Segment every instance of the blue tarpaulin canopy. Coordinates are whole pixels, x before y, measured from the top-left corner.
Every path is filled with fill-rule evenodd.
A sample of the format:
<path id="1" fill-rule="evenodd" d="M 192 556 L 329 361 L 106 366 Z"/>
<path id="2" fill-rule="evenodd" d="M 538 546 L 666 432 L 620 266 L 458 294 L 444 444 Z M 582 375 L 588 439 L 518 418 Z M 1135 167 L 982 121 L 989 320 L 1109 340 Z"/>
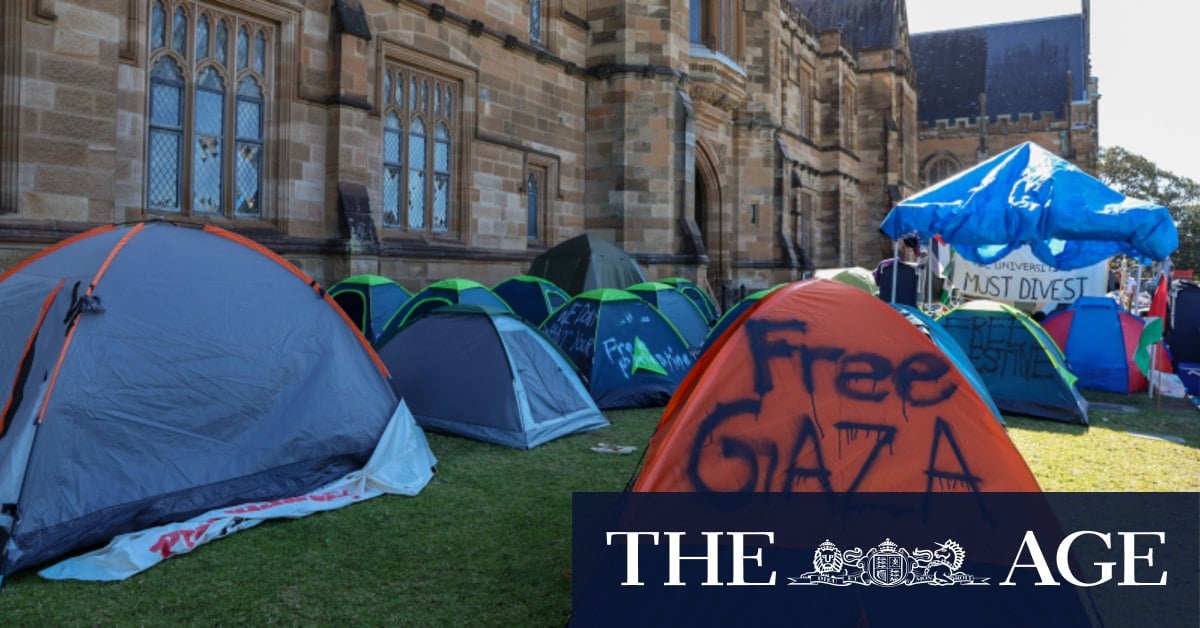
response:
<path id="1" fill-rule="evenodd" d="M 1091 265 L 1120 252 L 1143 262 L 1163 260 L 1178 247 L 1178 232 L 1168 209 L 1160 205 L 1124 196 L 1065 160 L 1028 141 L 900 202 L 886 217 L 880 229 L 894 240 L 915 235 L 924 239 L 938 235 L 966 259 L 978 264 L 991 264 L 1026 243 L 1040 260 L 1064 271 Z"/>

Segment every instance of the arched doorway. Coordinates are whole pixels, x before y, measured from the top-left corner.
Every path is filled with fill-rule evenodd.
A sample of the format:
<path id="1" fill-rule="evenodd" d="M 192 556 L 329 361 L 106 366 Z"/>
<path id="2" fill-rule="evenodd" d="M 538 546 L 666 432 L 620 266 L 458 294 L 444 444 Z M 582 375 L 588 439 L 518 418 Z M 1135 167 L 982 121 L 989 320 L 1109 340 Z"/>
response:
<path id="1" fill-rule="evenodd" d="M 709 260 L 707 275 L 710 286 L 719 299 L 721 287 L 730 276 L 729 271 L 730 256 L 726 246 L 725 222 L 722 210 L 722 187 L 715 160 L 702 142 L 698 141 L 695 146 L 693 180 L 694 190 L 692 207 L 689 216 L 695 223 L 699 234 L 699 238 L 707 252 Z"/>

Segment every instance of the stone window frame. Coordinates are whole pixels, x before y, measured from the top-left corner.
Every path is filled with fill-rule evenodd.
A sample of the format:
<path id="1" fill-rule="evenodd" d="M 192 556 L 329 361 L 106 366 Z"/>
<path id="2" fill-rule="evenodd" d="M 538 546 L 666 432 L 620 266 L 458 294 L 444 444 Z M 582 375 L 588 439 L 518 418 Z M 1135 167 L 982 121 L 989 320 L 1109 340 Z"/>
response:
<path id="1" fill-rule="evenodd" d="M 692 43 L 701 45 L 736 62 L 742 55 L 744 41 L 743 0 L 692 0 L 690 5 L 689 28 L 689 39 Z"/>
<path id="2" fill-rule="evenodd" d="M 438 241 L 461 242 L 467 234 L 470 211 L 470 197 L 466 183 L 472 157 L 476 114 L 477 70 L 428 55 L 394 39 L 380 36 L 375 67 L 375 99 L 381 139 L 375 158 L 380 165 L 380 180 L 376 192 L 380 194 L 379 211 L 376 217 L 382 238 L 392 239 L 431 238 Z M 433 231 L 433 223 L 429 218 L 422 229 L 409 229 L 407 218 L 398 226 L 384 224 L 385 212 L 384 191 L 386 173 L 383 158 L 384 148 L 382 139 L 389 109 L 384 89 L 385 77 L 389 69 L 394 71 L 397 67 L 410 69 L 456 86 L 451 138 L 447 227 L 444 231 Z M 405 142 L 401 152 L 406 156 L 407 146 Z M 425 214 L 431 219 L 431 208 Z M 406 85 L 405 96 L 409 96 Z"/>
<path id="3" fill-rule="evenodd" d="M 152 18 L 155 0 L 148 2 L 129 3 L 136 10 L 127 16 L 128 21 L 140 24 L 139 28 L 131 29 L 120 56 L 122 61 L 136 66 L 145 59 L 142 131 L 147 135 L 142 141 L 142 199 L 144 213 L 179 218 L 233 219 L 242 224 L 264 223 L 274 226 L 286 220 L 286 209 L 291 195 L 289 186 L 282 176 L 291 157 L 290 143 L 281 139 L 279 129 L 287 127 L 292 117 L 290 104 L 296 95 L 297 58 L 296 51 L 300 35 L 301 15 L 297 9 L 278 5 L 268 0 L 164 0 L 164 11 L 169 17 L 176 6 L 187 6 L 189 11 L 189 68 L 193 60 L 195 39 L 194 24 L 197 11 L 228 16 L 237 24 L 239 19 L 248 21 L 268 30 L 267 47 L 271 61 L 263 65 L 267 76 L 260 79 L 266 102 L 261 114 L 262 144 L 259 190 L 259 213 L 255 215 L 234 215 L 232 199 L 221 213 L 153 210 L 148 203 L 149 183 L 150 74 L 158 57 L 166 51 L 155 51 L 151 42 Z M 184 122 L 194 124 L 191 104 L 195 87 L 189 83 L 185 93 Z M 226 121 L 229 143 L 237 147 L 235 119 L 231 114 Z M 226 92 L 236 109 L 238 80 Z M 181 200 L 190 202 L 190 188 L 181 184 Z M 236 46 L 236 28 L 230 36 L 231 48 Z M 234 188 L 230 184 L 226 197 L 231 199 Z M 181 57 L 167 46 L 179 64 Z M 190 153 L 193 147 L 189 145 L 180 151 Z M 234 153 L 229 151 L 229 160 L 235 159 Z M 180 176 L 185 178 L 189 174 L 181 170 Z"/>
<path id="4" fill-rule="evenodd" d="M 922 181 L 926 187 L 936 184 L 961 172 L 963 168 L 961 161 L 953 154 L 943 151 L 939 151 L 928 157 L 922 165 L 921 170 Z"/>
<path id="5" fill-rule="evenodd" d="M 545 192 L 546 174 L 544 168 L 530 167 L 527 171 L 525 186 L 526 208 L 526 239 L 532 242 L 543 241 L 544 233 L 542 226 L 546 213 L 545 208 L 546 196 Z"/>
<path id="6" fill-rule="evenodd" d="M 802 188 L 796 192 L 795 208 L 797 220 L 796 228 L 798 235 L 796 246 L 811 258 L 814 247 L 814 231 L 816 222 L 817 198 L 814 190 Z"/>
<path id="7" fill-rule="evenodd" d="M 858 110 L 857 87 L 853 82 L 845 80 L 842 87 L 842 121 L 840 138 L 843 148 L 853 151 L 857 144 L 857 116 Z"/>
<path id="8" fill-rule="evenodd" d="M 528 0 L 528 36 L 530 43 L 536 46 L 545 47 L 547 42 L 546 31 L 547 23 L 545 11 L 547 5 L 541 0 Z"/>
<path id="9" fill-rule="evenodd" d="M 526 218 L 526 238 L 530 244 L 543 244 L 550 241 L 549 234 L 551 222 L 551 214 L 555 206 L 554 201 L 560 198 L 560 192 L 558 188 L 558 160 L 548 155 L 526 152 L 525 157 L 524 176 L 522 180 L 521 191 L 525 196 Z M 530 232 L 529 215 L 531 208 L 529 204 L 529 181 L 531 177 L 541 183 L 538 199 L 535 233 L 531 236 Z"/>
<path id="10" fill-rule="evenodd" d="M 812 119 L 812 113 L 814 109 L 812 105 L 815 100 L 814 91 L 814 84 L 815 68 L 805 60 L 797 60 L 796 65 L 796 79 L 798 86 L 798 109 L 797 113 L 799 124 L 796 130 L 801 136 L 810 137 L 813 128 Z"/>
<path id="11" fill-rule="evenodd" d="M 901 150 L 903 161 L 902 179 L 906 181 L 914 181 L 920 177 L 920 172 L 916 157 L 918 148 L 919 124 L 917 118 L 917 101 L 915 95 L 906 92 L 902 95 L 899 121 Z"/>

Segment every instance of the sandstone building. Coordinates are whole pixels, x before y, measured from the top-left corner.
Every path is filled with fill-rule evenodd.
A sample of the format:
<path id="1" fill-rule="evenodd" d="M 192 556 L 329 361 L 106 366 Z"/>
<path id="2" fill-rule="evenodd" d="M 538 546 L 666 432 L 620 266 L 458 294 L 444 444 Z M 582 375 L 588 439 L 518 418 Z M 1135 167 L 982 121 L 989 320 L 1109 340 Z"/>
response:
<path id="1" fill-rule="evenodd" d="M 919 187 L 917 95 L 903 0 L 258 0 L 8 0 L 0 5 L 0 270 L 43 246 L 97 224 L 155 218 L 216 223 L 248 236 L 291 259 L 323 283 L 362 272 L 381 273 L 416 289 L 435 279 L 461 275 L 489 284 L 526 269 L 535 254 L 586 229 L 604 235 L 638 257 L 652 277 L 688 275 L 715 290 L 792 280 L 811 267 L 874 264 L 891 249 L 876 230 L 887 208 Z"/>
<path id="2" fill-rule="evenodd" d="M 1091 75 L 1089 36 L 1090 2 L 1083 0 L 1080 14 L 911 35 L 913 57 L 917 70 L 919 93 L 919 153 L 921 186 L 932 184 L 1025 141 L 1034 142 L 1095 175 L 1098 164 L 1098 106 L 1097 79 Z"/>

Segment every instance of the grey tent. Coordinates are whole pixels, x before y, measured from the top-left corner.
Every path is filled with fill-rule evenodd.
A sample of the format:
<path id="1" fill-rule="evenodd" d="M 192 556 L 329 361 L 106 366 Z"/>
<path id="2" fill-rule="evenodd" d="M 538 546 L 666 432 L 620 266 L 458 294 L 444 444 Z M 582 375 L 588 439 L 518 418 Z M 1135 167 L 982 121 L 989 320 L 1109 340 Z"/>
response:
<path id="1" fill-rule="evenodd" d="M 184 519 L 228 505 L 288 497 L 310 491 L 363 466 L 400 403 L 381 362 L 330 297 L 297 268 L 264 248 L 217 227 L 191 228 L 162 222 L 97 228 L 33 256 L 0 278 L 0 577 L 121 534 Z M 432 457 L 419 429 L 414 429 L 411 453 Z"/>
<path id="2" fill-rule="evenodd" d="M 565 241 L 541 254 L 533 261 L 528 274 L 550 280 L 569 294 L 574 296 L 590 290 L 605 288 L 622 289 L 647 280 L 641 269 L 632 257 L 612 242 L 591 233 L 585 233 Z"/>
<path id="3" fill-rule="evenodd" d="M 456 305 L 439 308 L 405 327 L 378 349 L 408 406 L 422 427 L 528 450 L 558 437 L 610 425 L 591 399 L 570 362 L 549 339 L 509 312 L 477 305 Z"/>

